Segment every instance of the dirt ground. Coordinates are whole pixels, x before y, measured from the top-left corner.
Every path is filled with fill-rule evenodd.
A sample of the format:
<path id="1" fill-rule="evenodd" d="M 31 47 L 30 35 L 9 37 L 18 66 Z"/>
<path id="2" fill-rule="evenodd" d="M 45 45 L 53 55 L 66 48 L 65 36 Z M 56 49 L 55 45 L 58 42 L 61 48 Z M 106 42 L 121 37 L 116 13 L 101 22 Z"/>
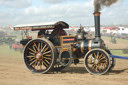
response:
<path id="1" fill-rule="evenodd" d="M 65 69 L 60 72 L 56 72 L 47 74 L 35 74 L 30 72 L 25 65 L 23 59 L 22 55 L 20 56 L 16 56 L 18 55 L 12 56 L 10 53 L 10 56 L 0 56 L 0 85 L 128 85 L 128 61 L 126 60 L 122 60 L 116 59 L 116 65 L 112 72 L 107 73 L 109 74 L 103 75 L 90 75 L 85 69 L 83 64 L 83 60 L 81 60 L 80 64 L 76 65 L 73 65 Z"/>

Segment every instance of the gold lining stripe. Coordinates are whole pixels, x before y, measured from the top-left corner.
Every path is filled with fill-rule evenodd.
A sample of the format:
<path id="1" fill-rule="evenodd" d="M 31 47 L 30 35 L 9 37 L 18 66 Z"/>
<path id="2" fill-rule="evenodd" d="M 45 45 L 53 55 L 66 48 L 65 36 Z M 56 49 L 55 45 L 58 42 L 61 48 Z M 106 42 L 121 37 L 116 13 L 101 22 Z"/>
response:
<path id="1" fill-rule="evenodd" d="M 91 46 L 92 40 L 89 40 L 88 45 L 88 50 L 91 50 Z"/>
<path id="2" fill-rule="evenodd" d="M 84 55 L 84 50 L 83 52 L 84 46 L 84 42 L 85 41 L 81 42 L 81 51 Z"/>

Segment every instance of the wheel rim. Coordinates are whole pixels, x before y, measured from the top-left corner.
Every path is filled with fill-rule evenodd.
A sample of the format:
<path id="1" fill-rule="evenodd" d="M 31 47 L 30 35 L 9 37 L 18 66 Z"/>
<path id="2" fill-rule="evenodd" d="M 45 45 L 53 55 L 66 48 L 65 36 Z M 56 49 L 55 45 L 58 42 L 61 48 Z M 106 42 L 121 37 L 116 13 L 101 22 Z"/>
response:
<path id="1" fill-rule="evenodd" d="M 31 41 L 26 47 L 24 53 L 24 58 L 26 66 L 33 72 L 40 73 L 44 73 L 48 71 L 53 65 L 52 66 L 54 59 L 54 57 L 53 50 L 50 45 L 46 42 L 41 40 L 33 40 L 35 41 Z"/>
<path id="2" fill-rule="evenodd" d="M 88 72 L 90 72 L 92 74 L 103 74 L 107 72 L 109 68 L 109 61 L 110 61 L 107 54 L 105 54 L 107 53 L 101 50 L 92 50 L 94 51 L 89 51 L 91 52 L 87 53 L 85 60 L 85 66 Z"/>

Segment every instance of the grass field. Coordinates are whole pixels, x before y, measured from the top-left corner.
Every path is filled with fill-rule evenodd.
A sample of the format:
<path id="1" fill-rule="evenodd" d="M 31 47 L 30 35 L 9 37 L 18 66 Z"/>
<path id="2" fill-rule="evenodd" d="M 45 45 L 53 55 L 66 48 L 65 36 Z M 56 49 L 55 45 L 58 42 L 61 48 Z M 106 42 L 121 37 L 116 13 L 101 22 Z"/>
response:
<path id="1" fill-rule="evenodd" d="M 109 49 L 128 49 L 128 40 L 120 39 L 117 38 L 116 41 L 117 39 L 117 44 L 113 44 L 110 42 L 111 38 L 109 37 L 102 36 L 101 38 L 105 41 L 105 43 L 108 48 Z M 110 50 L 111 51 L 113 55 L 126 56 L 128 56 L 128 54 L 124 54 L 123 55 L 122 50 Z"/>
<path id="2" fill-rule="evenodd" d="M 124 54 L 123 55 L 122 50 L 109 50 L 111 51 L 113 55 L 123 56 L 127 56 L 128 58 L 128 54 Z"/>
<path id="3" fill-rule="evenodd" d="M 116 39 L 117 43 L 115 44 L 114 44 L 110 42 L 111 38 L 110 37 L 106 37 L 102 36 L 102 40 L 103 39 L 105 43 L 107 48 L 110 49 L 128 49 L 128 40 L 120 39 Z"/>
<path id="4" fill-rule="evenodd" d="M 117 42 L 117 43 L 121 43 L 127 45 L 128 47 L 128 40 L 116 38 Z M 100 37 L 104 40 L 109 41 L 111 40 L 111 37 L 107 37 L 104 36 Z"/>
<path id="5" fill-rule="evenodd" d="M 4 44 L 5 45 L 0 45 L 0 56 L 2 57 L 6 57 L 15 58 L 15 56 L 17 56 L 22 57 L 22 53 L 14 51 L 13 49 L 11 50 L 10 51 L 9 46 Z"/>

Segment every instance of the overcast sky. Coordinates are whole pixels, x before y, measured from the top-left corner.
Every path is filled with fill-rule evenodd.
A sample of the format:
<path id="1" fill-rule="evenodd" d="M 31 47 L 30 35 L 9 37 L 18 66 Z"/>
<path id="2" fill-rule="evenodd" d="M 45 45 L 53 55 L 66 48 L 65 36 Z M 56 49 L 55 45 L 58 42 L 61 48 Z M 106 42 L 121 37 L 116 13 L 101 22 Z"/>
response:
<path id="1" fill-rule="evenodd" d="M 94 25 L 93 15 L 94 9 L 93 4 L 93 0 L 0 0 L 0 26 L 6 26 L 11 25 L 13 26 L 19 24 L 27 24 L 44 22 L 63 21 L 67 22 L 70 25 L 79 25 L 81 24 L 86 26 L 89 25 Z M 121 24 L 124 25 L 128 25 L 128 0 L 121 0 L 123 1 L 119 1 L 115 4 L 114 4 L 110 7 L 102 7 L 101 14 L 101 24 L 104 25 L 114 24 L 117 25 Z"/>

